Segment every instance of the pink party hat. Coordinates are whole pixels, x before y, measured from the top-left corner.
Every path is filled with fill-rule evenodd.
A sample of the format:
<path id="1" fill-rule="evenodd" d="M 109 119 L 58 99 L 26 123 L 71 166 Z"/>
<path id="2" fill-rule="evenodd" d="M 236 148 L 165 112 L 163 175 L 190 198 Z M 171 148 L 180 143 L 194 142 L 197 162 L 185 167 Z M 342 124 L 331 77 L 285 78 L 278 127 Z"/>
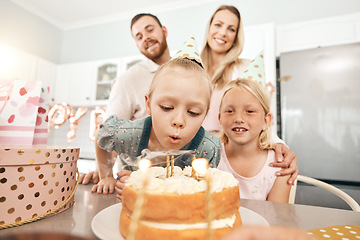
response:
<path id="1" fill-rule="evenodd" d="M 177 52 L 172 58 L 172 59 L 179 58 L 185 58 L 196 61 L 199 64 L 203 67 L 203 64 L 201 59 L 200 56 L 195 39 L 194 37 L 190 37 L 183 45 L 182 49 Z"/>
<path id="2" fill-rule="evenodd" d="M 261 51 L 250 63 L 247 67 L 245 71 L 240 74 L 239 78 L 241 78 L 253 80 L 257 81 L 265 85 L 266 85 L 265 77 L 264 62 L 263 51 Z"/>

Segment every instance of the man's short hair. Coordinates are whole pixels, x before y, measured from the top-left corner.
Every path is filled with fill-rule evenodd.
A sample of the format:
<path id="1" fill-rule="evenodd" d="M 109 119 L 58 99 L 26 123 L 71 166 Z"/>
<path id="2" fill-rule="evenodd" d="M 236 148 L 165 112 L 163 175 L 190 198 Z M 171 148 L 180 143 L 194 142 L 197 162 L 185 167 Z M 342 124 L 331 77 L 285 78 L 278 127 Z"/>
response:
<path id="1" fill-rule="evenodd" d="M 154 15 L 149 13 L 141 13 L 136 15 L 132 18 L 130 28 L 131 31 L 133 25 L 134 25 L 136 21 L 140 19 L 141 17 L 145 16 L 149 16 L 153 18 L 157 21 L 161 28 L 162 26 L 162 25 L 160 21 L 157 17 L 157 16 Z"/>

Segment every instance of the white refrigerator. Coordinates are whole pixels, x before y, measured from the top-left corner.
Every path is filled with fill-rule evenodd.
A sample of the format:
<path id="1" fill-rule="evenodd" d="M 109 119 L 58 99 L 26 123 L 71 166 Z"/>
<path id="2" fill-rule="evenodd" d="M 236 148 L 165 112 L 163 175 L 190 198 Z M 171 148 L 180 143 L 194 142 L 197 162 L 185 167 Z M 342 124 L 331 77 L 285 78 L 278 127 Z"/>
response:
<path id="1" fill-rule="evenodd" d="M 280 57 L 280 104 L 281 134 L 282 138 L 297 155 L 300 174 L 326 180 L 348 182 L 360 186 L 360 43 L 348 44 L 284 53 Z"/>

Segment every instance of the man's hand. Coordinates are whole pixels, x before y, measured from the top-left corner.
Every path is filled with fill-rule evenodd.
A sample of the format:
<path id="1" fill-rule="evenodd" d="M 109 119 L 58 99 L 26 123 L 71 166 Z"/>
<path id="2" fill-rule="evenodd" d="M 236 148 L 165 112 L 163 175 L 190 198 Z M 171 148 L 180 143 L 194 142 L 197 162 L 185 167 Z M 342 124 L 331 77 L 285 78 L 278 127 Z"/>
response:
<path id="1" fill-rule="evenodd" d="M 80 183 L 85 185 L 91 182 L 92 183 L 97 184 L 99 181 L 99 175 L 97 171 L 92 171 L 86 174 L 84 173 L 80 175 L 79 179 Z"/>
<path id="2" fill-rule="evenodd" d="M 117 176 L 121 179 L 116 182 L 115 189 L 117 193 L 116 197 L 120 200 L 122 200 L 122 193 L 123 189 L 125 186 L 125 181 L 129 178 L 132 171 L 127 170 L 123 170 L 119 172 L 118 171 Z"/>
<path id="3" fill-rule="evenodd" d="M 277 161 L 278 162 L 271 163 L 270 166 L 275 167 L 281 167 L 282 169 L 275 174 L 279 176 L 290 175 L 291 175 L 289 179 L 288 180 L 288 184 L 293 184 L 295 180 L 299 173 L 299 171 L 297 167 L 297 159 L 294 153 L 282 143 L 279 143 L 275 145 L 275 157 Z"/>

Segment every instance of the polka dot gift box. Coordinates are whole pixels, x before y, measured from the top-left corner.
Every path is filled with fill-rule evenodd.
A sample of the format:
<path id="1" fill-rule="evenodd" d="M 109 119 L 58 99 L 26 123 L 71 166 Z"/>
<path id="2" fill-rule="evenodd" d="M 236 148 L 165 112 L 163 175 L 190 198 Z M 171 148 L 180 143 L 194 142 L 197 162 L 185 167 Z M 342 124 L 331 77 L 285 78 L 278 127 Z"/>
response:
<path id="1" fill-rule="evenodd" d="M 3 145 L 0 149 L 0 229 L 19 225 L 33 221 L 49 215 L 53 215 L 69 208 L 74 204 L 74 195 L 77 185 L 77 162 L 80 150 L 79 148 L 72 148 L 41 146 L 7 146 Z"/>
<path id="2" fill-rule="evenodd" d="M 308 231 L 308 234 L 314 237 L 314 239 L 319 240 L 331 239 L 334 240 L 351 240 L 360 239 L 360 226 L 348 225 L 337 225 L 335 226 L 321 228 Z"/>

